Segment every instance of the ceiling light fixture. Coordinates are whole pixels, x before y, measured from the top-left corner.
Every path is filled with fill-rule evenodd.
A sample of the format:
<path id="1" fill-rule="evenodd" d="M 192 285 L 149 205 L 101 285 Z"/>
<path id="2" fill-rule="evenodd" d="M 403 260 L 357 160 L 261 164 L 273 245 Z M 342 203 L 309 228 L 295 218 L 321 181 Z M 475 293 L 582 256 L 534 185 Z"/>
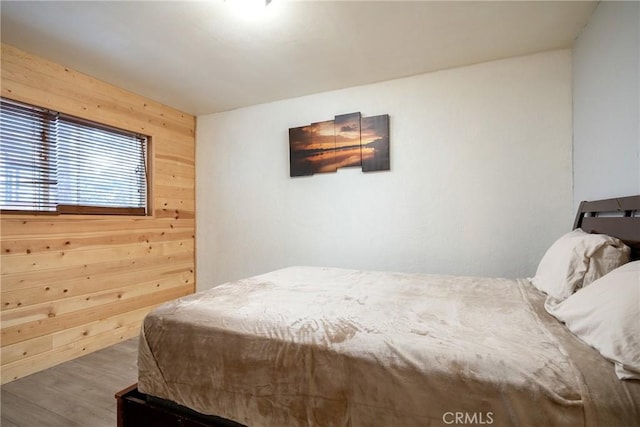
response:
<path id="1" fill-rule="evenodd" d="M 273 0 L 224 0 L 231 8 L 237 16 L 244 19 L 253 20 L 261 18 L 265 13 L 267 7 Z"/>

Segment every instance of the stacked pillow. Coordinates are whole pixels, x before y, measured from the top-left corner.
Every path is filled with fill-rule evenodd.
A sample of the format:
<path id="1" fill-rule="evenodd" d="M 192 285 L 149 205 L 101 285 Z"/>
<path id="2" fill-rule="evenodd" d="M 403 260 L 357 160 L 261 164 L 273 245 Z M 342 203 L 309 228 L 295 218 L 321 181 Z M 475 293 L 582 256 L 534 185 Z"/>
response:
<path id="1" fill-rule="evenodd" d="M 617 376 L 621 379 L 640 379 L 640 261 L 634 261 L 614 270 L 560 303 L 546 307 L 548 311 L 559 320 L 565 323 L 569 330 L 588 344 L 595 348 L 606 358 L 614 362 Z"/>
<path id="2" fill-rule="evenodd" d="M 618 239 L 603 234 L 589 234 L 580 229 L 576 229 L 559 238 L 547 251 L 541 260 L 535 276 L 531 281 L 535 286 L 556 301 L 561 301 L 567 298 L 580 288 L 584 287 L 605 274 L 629 261 L 630 249 Z"/>
<path id="3" fill-rule="evenodd" d="M 630 249 L 618 239 L 600 234 L 589 234 L 577 229 L 561 237 L 548 250 L 542 258 L 532 282 L 536 287 L 547 294 L 545 305 L 547 311 L 561 321 L 577 336 L 596 349 L 605 357 L 615 363 L 617 376 L 621 379 L 640 379 L 640 260 L 629 263 Z"/>

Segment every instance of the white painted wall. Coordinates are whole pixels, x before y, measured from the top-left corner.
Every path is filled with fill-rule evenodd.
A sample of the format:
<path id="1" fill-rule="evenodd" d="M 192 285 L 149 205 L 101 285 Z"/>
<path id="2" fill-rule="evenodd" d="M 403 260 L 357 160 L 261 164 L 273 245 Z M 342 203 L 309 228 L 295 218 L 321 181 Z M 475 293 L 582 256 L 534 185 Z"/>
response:
<path id="1" fill-rule="evenodd" d="M 573 55 L 574 179 L 574 207 L 581 201 L 640 194 L 640 3 L 634 2 L 601 2 L 575 44 Z"/>
<path id="2" fill-rule="evenodd" d="M 354 268 L 470 275 L 520 277 L 533 275 L 540 257 L 553 240 L 570 229 L 573 218 L 571 191 L 571 52 L 562 50 L 470 66 L 198 117 L 197 126 L 197 277 L 200 290 L 231 280 L 291 265 L 315 265 Z M 289 178 L 288 129 L 356 110 L 367 116 L 389 113 L 391 126 L 391 171 L 364 174 L 358 168 L 300 178 Z"/>

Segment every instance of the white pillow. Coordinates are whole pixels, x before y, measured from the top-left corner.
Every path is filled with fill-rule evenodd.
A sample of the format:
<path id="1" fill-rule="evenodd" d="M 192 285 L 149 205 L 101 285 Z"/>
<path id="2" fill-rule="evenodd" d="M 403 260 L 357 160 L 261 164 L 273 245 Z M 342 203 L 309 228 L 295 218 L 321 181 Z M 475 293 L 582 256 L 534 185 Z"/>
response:
<path id="1" fill-rule="evenodd" d="M 615 363 L 617 376 L 621 379 L 640 379 L 640 261 L 634 261 L 616 269 L 593 283 L 589 286 L 580 290 L 562 302 L 555 304 L 545 304 L 547 311 L 565 324 L 572 332 L 586 343 L 597 349 L 603 356 Z"/>
<path id="2" fill-rule="evenodd" d="M 630 249 L 618 239 L 602 234 L 589 234 L 580 229 L 576 229 L 560 237 L 547 251 L 539 263 L 535 276 L 531 281 L 538 289 L 546 293 L 552 298 L 558 301 L 564 300 L 577 290 L 629 261 Z"/>

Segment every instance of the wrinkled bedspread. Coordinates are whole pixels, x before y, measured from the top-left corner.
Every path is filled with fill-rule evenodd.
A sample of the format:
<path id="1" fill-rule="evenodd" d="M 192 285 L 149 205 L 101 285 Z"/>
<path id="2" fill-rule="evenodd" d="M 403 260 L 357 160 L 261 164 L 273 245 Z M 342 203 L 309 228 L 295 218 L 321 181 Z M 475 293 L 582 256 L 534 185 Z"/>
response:
<path id="1" fill-rule="evenodd" d="M 331 268 L 293 267 L 223 285 L 164 304 L 146 316 L 141 334 L 139 356 L 139 391 L 184 405 L 201 413 L 218 415 L 251 426 L 410 426 L 447 425 L 474 425 L 634 425 L 640 418 L 640 382 L 617 380 L 612 364 L 576 338 L 542 308 L 544 297 L 526 280 L 516 280 L 357 271 Z"/>

